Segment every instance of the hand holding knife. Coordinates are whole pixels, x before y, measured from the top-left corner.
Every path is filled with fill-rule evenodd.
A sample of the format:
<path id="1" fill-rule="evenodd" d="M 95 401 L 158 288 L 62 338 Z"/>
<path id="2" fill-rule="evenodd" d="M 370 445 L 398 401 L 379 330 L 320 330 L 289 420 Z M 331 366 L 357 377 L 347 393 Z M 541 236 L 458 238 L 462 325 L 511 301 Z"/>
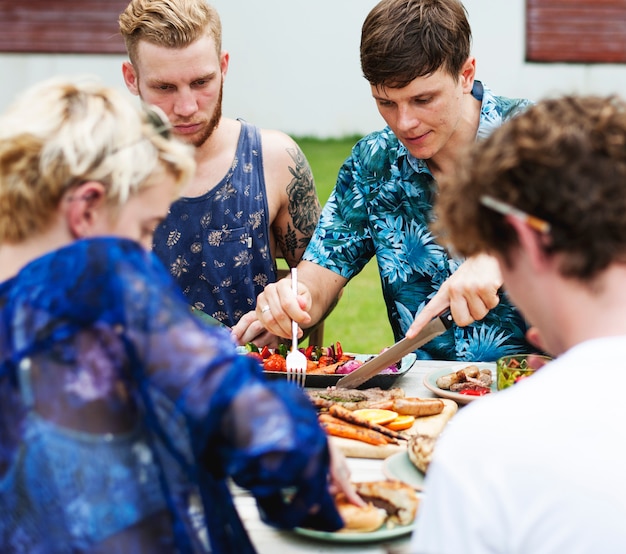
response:
<path id="1" fill-rule="evenodd" d="M 356 388 L 387 367 L 401 360 L 404 356 L 417 349 L 436 337 L 442 334 L 452 326 L 453 322 L 452 316 L 449 310 L 447 310 L 427 324 L 417 336 L 413 338 L 404 338 L 399 341 L 393 346 L 366 362 L 356 370 L 348 374 L 336 383 L 336 387 L 341 388 Z"/>

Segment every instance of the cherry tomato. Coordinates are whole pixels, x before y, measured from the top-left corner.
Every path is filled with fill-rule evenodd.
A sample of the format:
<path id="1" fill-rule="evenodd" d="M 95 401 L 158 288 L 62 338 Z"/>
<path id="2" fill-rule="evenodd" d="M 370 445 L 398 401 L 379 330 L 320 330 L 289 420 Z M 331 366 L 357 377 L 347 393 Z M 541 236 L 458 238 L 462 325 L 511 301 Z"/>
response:
<path id="1" fill-rule="evenodd" d="M 263 363 L 263 359 L 260 353 L 256 352 L 248 352 L 247 355 L 252 358 L 253 358 L 262 364 Z"/>
<path id="2" fill-rule="evenodd" d="M 269 371 L 279 371 L 283 372 L 286 371 L 286 359 L 279 354 L 271 354 L 263 363 L 264 370 Z"/>

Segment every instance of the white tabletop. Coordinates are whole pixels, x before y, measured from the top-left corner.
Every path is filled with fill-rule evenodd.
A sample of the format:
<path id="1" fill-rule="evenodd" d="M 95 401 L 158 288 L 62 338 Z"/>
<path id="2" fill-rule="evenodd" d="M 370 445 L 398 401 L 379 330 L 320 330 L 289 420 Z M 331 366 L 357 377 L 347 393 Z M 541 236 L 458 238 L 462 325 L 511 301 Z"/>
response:
<path id="1" fill-rule="evenodd" d="M 235 503 L 241 518 L 259 554 L 276 554 L 280 552 L 313 554 L 311 553 L 339 553 L 343 554 L 354 553 L 379 554 L 407 554 L 410 540 L 410 534 L 386 543 L 339 543 L 318 541 L 289 532 L 276 530 L 260 521 L 254 498 L 242 489 L 235 489 Z M 417 361 L 411 369 L 394 384 L 405 391 L 406 396 L 427 398 L 436 396 L 423 385 L 423 378 L 430 372 L 445 367 L 463 365 L 463 362 L 429 361 Z M 377 459 L 347 458 L 353 481 L 369 481 L 385 479 L 382 469 L 383 460 Z"/>

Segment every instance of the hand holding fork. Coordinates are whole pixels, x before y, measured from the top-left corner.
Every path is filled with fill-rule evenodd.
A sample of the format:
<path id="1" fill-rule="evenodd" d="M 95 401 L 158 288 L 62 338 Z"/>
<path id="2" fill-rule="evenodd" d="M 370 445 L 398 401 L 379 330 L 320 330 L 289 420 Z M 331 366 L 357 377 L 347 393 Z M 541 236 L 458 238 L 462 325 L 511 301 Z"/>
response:
<path id="1" fill-rule="evenodd" d="M 298 342 L 297 338 L 298 324 L 292 320 L 292 347 L 286 358 L 286 364 L 287 380 L 295 382 L 299 387 L 304 387 L 306 379 L 307 360 L 305 355 L 298 350 Z M 297 270 L 295 267 L 291 269 L 291 283 L 293 292 L 297 295 Z"/>

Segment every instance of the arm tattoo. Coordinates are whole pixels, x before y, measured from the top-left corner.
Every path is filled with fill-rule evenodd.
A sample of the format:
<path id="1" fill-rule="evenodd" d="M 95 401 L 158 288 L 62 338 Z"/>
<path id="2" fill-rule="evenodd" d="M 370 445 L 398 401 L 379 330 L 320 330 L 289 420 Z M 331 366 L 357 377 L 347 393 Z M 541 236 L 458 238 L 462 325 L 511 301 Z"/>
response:
<path id="1" fill-rule="evenodd" d="M 302 151 L 298 148 L 294 149 L 288 147 L 287 151 L 295 163 L 295 167 L 289 166 L 289 170 L 293 177 L 287 188 L 287 192 L 289 199 L 289 204 L 288 209 L 294 225 L 296 230 L 309 237 L 312 235 L 319 218 L 321 207 L 317 195 L 310 167 Z M 286 241 L 289 242 L 289 237 L 285 237 Z"/>
<path id="2" fill-rule="evenodd" d="M 311 237 L 307 236 L 298 238 L 295 230 L 288 223 L 286 235 L 285 233 L 284 236 L 281 230 L 277 230 L 276 240 L 283 254 L 288 253 L 295 258 L 295 253 L 298 248 L 306 249 Z"/>

